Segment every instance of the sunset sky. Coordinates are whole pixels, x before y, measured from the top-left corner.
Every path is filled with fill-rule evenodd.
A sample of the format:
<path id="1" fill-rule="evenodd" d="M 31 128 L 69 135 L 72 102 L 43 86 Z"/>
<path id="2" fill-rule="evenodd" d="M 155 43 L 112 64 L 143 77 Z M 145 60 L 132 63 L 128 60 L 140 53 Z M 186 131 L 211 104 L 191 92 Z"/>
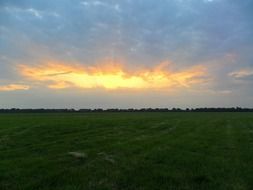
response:
<path id="1" fill-rule="evenodd" d="M 0 108 L 108 108 L 179 107 L 183 108 L 190 107 L 253 107 L 253 0 L 248 0 L 0 0 Z"/>

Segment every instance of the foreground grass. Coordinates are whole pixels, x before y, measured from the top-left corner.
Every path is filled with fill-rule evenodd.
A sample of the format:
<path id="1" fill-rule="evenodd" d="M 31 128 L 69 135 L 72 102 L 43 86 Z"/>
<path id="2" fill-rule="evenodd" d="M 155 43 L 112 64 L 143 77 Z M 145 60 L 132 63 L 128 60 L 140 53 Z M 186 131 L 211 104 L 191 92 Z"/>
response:
<path id="1" fill-rule="evenodd" d="M 0 190 L 7 190 L 90 190 L 142 190 L 181 189 L 226 189 L 231 190 L 236 189 L 253 189 L 253 113 L 90 113 L 86 114 L 0 114 Z M 71 152 L 81 153 L 81 158 L 69 154 Z"/>

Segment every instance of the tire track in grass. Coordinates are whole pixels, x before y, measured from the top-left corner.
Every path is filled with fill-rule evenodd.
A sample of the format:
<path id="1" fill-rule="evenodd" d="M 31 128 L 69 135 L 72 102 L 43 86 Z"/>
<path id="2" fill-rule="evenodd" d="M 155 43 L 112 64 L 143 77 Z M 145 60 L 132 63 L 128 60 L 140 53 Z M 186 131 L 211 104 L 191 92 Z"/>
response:
<path id="1" fill-rule="evenodd" d="M 253 189 L 253 177 L 252 173 L 253 169 L 253 164 L 252 160 L 253 154 L 253 148 L 252 144 L 253 140 L 253 136 L 251 132 L 253 126 L 252 119 L 252 117 L 250 120 L 243 118 L 243 121 L 242 119 L 237 121 L 238 124 L 234 127 L 234 134 L 236 134 L 235 143 L 236 143 L 238 159 L 237 162 L 238 168 L 237 175 L 243 180 L 245 189 Z"/>
<path id="2" fill-rule="evenodd" d="M 178 146 L 179 139 L 183 140 L 185 136 L 193 131 L 194 126 L 189 127 L 184 124 L 185 123 L 181 124 L 182 120 L 176 120 L 175 124 L 171 127 L 166 130 L 158 131 L 156 133 L 153 131 L 148 130 L 142 133 L 144 134 L 143 138 L 138 138 L 138 136 L 130 139 L 119 145 L 115 146 L 114 147 L 114 148 L 131 147 L 128 151 L 123 151 L 124 153 L 122 154 L 129 154 L 130 157 L 132 151 L 136 149 L 139 151 L 134 151 L 135 156 L 142 155 L 143 153 L 146 154 L 148 147 L 148 152 L 152 151 L 156 149 L 171 148 L 175 149 L 175 150 L 179 148 L 180 149 Z M 167 124 L 171 126 L 171 123 Z"/>
<path id="3" fill-rule="evenodd" d="M 226 160 L 231 163 L 229 165 L 234 166 L 231 168 L 229 168 L 229 172 L 227 174 L 228 179 L 226 186 L 231 189 L 248 189 L 248 185 L 246 180 L 241 176 L 241 172 L 243 171 L 245 166 L 242 164 L 243 162 L 241 154 L 241 149 L 243 148 L 239 142 L 238 144 L 238 138 L 240 138 L 241 131 L 243 126 L 241 122 L 237 123 L 238 122 L 230 123 L 233 121 L 229 119 L 227 119 L 225 124 L 226 142 L 226 154 L 228 154 Z M 236 126 L 240 123 L 240 127 Z"/>

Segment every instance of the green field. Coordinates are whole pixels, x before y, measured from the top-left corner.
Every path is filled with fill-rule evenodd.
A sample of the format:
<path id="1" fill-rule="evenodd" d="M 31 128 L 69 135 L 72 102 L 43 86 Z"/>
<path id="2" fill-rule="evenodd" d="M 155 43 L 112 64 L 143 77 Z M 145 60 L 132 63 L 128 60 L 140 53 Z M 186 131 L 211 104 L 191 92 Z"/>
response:
<path id="1" fill-rule="evenodd" d="M 253 113 L 61 113 L 63 114 L 54 113 L 50 114 L 0 114 L 0 190 L 7 190 L 132 190 L 201 189 L 253 190 Z"/>

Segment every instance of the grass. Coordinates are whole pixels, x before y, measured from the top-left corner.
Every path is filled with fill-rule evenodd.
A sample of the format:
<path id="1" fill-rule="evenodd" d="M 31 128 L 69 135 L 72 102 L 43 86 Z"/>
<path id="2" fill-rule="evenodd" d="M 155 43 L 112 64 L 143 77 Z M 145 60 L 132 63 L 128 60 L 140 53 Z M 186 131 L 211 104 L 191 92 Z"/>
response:
<path id="1" fill-rule="evenodd" d="M 59 114 L 0 114 L 0 190 L 120 190 L 152 190 L 175 189 L 206 189 L 249 190 L 253 189 L 253 113 L 98 113 L 76 114 L 65 113 Z"/>

